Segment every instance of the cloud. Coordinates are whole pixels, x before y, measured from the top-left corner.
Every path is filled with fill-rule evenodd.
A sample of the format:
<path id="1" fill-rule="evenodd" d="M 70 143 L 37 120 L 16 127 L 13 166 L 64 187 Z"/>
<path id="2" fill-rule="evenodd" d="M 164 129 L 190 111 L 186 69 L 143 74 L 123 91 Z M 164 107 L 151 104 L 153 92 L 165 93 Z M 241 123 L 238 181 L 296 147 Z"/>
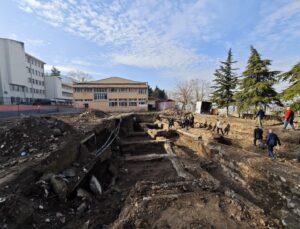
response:
<path id="1" fill-rule="evenodd" d="M 41 39 L 27 39 L 26 38 L 25 43 L 31 46 L 35 46 L 38 47 L 49 45 L 50 43 Z"/>
<path id="2" fill-rule="evenodd" d="M 158 0 L 144 1 L 134 0 L 130 1 L 118 0 L 106 1 L 86 0 L 70 0 L 66 1 L 60 0 L 19 0 L 19 8 L 25 11 L 36 15 L 46 22 L 54 26 L 59 26 L 71 33 L 97 43 L 106 50 L 105 53 L 109 64 L 126 65 L 147 68 L 169 68 L 178 69 L 189 68 L 209 59 L 196 52 L 190 40 L 197 39 L 199 43 L 202 41 L 207 41 L 218 36 L 214 31 L 213 26 L 217 13 L 208 13 L 207 7 L 214 8 L 215 2 L 211 0 L 171 1 L 162 1 Z"/>
<path id="3" fill-rule="evenodd" d="M 286 48 L 291 41 L 296 39 L 300 40 L 300 1 L 296 0 L 292 0 L 287 3 L 281 4 L 277 3 L 277 7 L 265 5 L 265 4 L 262 5 L 263 9 L 261 13 L 263 18 L 262 19 L 251 34 L 251 38 L 257 41 L 258 45 L 266 48 L 273 51 Z"/>

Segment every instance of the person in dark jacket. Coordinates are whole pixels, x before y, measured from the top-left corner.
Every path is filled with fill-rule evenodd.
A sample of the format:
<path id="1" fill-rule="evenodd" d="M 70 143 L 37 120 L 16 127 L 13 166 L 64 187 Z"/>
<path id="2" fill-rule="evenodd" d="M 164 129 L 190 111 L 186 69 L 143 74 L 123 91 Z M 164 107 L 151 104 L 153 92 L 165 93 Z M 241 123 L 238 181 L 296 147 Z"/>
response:
<path id="1" fill-rule="evenodd" d="M 289 123 L 291 125 L 292 129 L 296 130 L 295 129 L 295 127 L 293 122 L 294 120 L 294 114 L 293 110 L 289 107 L 287 107 L 287 110 L 285 116 L 284 125 L 284 129 L 286 129 Z"/>
<path id="2" fill-rule="evenodd" d="M 262 127 L 262 119 L 263 119 L 265 115 L 265 111 L 264 113 L 263 109 L 260 108 L 257 112 L 256 115 L 257 120 L 260 127 L 261 129 Z"/>
<path id="3" fill-rule="evenodd" d="M 194 129 L 194 117 L 192 113 L 189 120 L 189 123 L 192 129 L 193 127 Z"/>
<path id="4" fill-rule="evenodd" d="M 229 122 L 224 129 L 224 135 L 228 135 L 230 131 L 231 126 Z"/>
<path id="5" fill-rule="evenodd" d="M 263 130 L 258 126 L 256 126 L 255 130 L 254 128 L 253 137 L 253 143 L 255 147 L 256 145 L 257 139 L 261 145 L 262 142 L 263 136 Z"/>
<path id="6" fill-rule="evenodd" d="M 273 149 L 278 143 L 279 147 L 281 144 L 280 140 L 276 134 L 275 134 L 270 128 L 269 133 L 267 137 L 266 143 L 268 147 L 268 154 L 271 159 L 274 160 L 274 156 Z"/>

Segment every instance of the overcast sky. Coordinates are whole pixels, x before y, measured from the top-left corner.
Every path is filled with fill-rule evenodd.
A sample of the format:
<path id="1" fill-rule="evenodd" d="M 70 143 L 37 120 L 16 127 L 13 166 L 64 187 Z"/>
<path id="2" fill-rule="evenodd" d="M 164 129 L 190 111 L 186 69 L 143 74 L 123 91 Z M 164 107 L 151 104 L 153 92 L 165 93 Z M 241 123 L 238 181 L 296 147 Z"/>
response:
<path id="1" fill-rule="evenodd" d="M 157 85 L 170 90 L 177 80 L 191 78 L 196 78 L 212 80 L 214 69 L 219 66 L 219 61 L 225 59 L 229 48 L 231 47 L 240 72 L 244 70 L 249 54 L 249 48 L 252 44 L 263 57 L 273 60 L 272 69 L 277 70 L 287 70 L 300 61 L 300 0 L 171 0 L 1 0 L 0 7 L 0 37 L 11 38 L 25 42 L 26 51 L 45 61 L 49 70 L 53 64 L 65 73 L 76 68 L 92 74 L 94 79 L 100 79 L 109 76 L 118 76 L 143 81 L 147 81 L 153 86 Z"/>

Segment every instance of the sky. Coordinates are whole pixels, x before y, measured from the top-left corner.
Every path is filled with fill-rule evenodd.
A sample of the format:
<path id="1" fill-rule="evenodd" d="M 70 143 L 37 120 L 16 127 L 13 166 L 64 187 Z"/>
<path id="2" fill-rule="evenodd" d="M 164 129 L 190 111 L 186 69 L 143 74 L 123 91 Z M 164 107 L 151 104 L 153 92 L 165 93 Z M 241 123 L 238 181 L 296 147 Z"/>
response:
<path id="1" fill-rule="evenodd" d="M 15 39 L 25 43 L 25 51 L 47 62 L 46 70 L 50 70 L 54 64 L 64 75 L 73 70 L 80 70 L 89 74 L 95 79 L 100 79 L 112 76 L 117 76 L 140 81 L 147 81 L 152 87 L 156 85 L 167 90 L 172 90 L 178 82 L 189 79 L 200 79 L 212 82 L 215 69 L 219 67 L 220 61 L 226 59 L 228 48 L 232 49 L 239 75 L 245 68 L 249 54 L 249 49 L 252 44 L 264 58 L 272 60 L 271 70 L 287 71 L 300 61 L 300 0 L 0 0 L 0 37 Z"/>

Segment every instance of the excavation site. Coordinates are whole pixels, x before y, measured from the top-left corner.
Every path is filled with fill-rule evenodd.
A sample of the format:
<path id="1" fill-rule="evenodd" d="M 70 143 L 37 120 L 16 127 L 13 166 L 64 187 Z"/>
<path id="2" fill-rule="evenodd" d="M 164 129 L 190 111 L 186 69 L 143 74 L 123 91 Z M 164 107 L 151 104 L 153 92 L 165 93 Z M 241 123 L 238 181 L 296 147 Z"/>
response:
<path id="1" fill-rule="evenodd" d="M 239 228 L 300 228 L 300 166 L 296 159 L 299 146 L 300 131 L 284 130 L 278 120 L 265 120 L 264 125 L 264 134 L 270 127 L 281 137 L 282 146 L 275 150 L 276 160 L 269 159 L 266 150 L 253 146 L 253 130 L 256 120 L 233 118 L 219 118 L 231 124 L 230 132 L 224 135 L 200 126 L 203 122 L 215 123 L 218 117 L 213 115 L 195 115 L 195 124 L 193 128 L 181 128 L 179 124 L 181 115 L 174 111 L 117 114 L 111 115 L 94 111 L 87 111 L 80 114 L 71 114 L 34 117 L 24 117 L 0 122 L 0 228 L 62 228 L 66 229 L 133 228 L 205 228 L 210 229 Z M 174 126 L 169 129 L 168 122 L 170 118 L 174 119 Z"/>

